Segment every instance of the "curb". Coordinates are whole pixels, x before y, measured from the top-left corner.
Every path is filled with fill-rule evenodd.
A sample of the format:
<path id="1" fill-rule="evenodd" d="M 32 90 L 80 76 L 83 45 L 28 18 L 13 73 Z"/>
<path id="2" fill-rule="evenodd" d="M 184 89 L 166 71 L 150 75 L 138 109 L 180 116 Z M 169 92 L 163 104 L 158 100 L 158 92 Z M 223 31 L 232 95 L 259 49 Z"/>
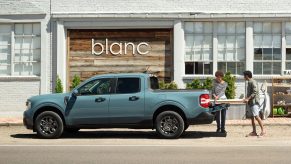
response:
<path id="1" fill-rule="evenodd" d="M 23 123 L 0 123 L 0 126 L 8 126 L 6 127 L 13 126 L 23 126 Z"/>

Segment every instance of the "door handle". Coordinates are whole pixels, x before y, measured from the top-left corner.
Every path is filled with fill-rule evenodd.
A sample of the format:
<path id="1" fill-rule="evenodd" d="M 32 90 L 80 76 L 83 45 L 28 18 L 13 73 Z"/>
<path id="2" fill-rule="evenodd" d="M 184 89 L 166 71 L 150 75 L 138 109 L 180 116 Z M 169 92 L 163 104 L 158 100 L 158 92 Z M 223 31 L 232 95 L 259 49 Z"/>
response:
<path id="1" fill-rule="evenodd" d="M 133 97 L 129 97 L 129 101 L 136 101 L 140 98 L 136 96 L 131 96 Z"/>
<path id="2" fill-rule="evenodd" d="M 99 97 L 95 99 L 95 102 L 99 102 L 97 103 L 105 101 L 106 99 L 107 98 Z"/>

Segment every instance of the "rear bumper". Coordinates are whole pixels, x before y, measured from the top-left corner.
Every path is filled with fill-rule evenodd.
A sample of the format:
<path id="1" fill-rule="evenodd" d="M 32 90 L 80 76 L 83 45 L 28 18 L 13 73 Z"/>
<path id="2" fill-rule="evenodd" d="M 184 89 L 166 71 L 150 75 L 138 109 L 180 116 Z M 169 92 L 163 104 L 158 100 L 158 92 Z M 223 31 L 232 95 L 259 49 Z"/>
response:
<path id="1" fill-rule="evenodd" d="M 212 113 L 207 112 L 204 112 L 200 113 L 197 117 L 189 119 L 187 121 L 189 125 L 202 124 L 210 124 L 212 123 L 214 119 L 214 115 L 210 114 Z"/>
<path id="2" fill-rule="evenodd" d="M 27 111 L 26 110 L 23 114 L 23 125 L 28 129 L 33 129 L 33 119 L 31 119 L 28 115 Z"/>

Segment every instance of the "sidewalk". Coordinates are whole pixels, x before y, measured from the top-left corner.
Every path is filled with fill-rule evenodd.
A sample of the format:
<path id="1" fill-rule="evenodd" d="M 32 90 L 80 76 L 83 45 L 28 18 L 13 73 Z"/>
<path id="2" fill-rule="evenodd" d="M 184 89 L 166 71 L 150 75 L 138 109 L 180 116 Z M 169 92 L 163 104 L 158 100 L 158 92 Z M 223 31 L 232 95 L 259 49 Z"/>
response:
<path id="1" fill-rule="evenodd" d="M 263 123 L 266 125 L 273 126 L 277 126 L 286 125 L 291 126 L 291 118 L 289 117 L 270 117 L 265 120 L 263 120 Z M 23 125 L 22 120 L 22 118 L 0 118 L 0 126 L 21 126 Z M 247 120 L 226 120 L 226 125 L 241 126 L 250 125 L 251 123 L 249 119 L 245 119 Z M 211 124 L 216 124 L 215 121 Z"/>

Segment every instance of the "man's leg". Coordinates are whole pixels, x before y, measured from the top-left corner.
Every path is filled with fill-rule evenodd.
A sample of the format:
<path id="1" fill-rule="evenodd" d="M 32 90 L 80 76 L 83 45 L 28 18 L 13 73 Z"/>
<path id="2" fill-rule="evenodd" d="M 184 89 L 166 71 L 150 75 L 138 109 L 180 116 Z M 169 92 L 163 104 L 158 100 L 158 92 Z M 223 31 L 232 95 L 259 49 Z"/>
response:
<path id="1" fill-rule="evenodd" d="M 252 126 L 253 130 L 252 133 L 256 134 L 256 128 L 255 121 L 255 117 L 252 116 L 251 119 Z"/>
<path id="2" fill-rule="evenodd" d="M 261 129 L 261 135 L 264 135 L 265 133 L 263 123 L 260 117 L 258 116 L 255 117 L 255 118 L 257 121 Z"/>

